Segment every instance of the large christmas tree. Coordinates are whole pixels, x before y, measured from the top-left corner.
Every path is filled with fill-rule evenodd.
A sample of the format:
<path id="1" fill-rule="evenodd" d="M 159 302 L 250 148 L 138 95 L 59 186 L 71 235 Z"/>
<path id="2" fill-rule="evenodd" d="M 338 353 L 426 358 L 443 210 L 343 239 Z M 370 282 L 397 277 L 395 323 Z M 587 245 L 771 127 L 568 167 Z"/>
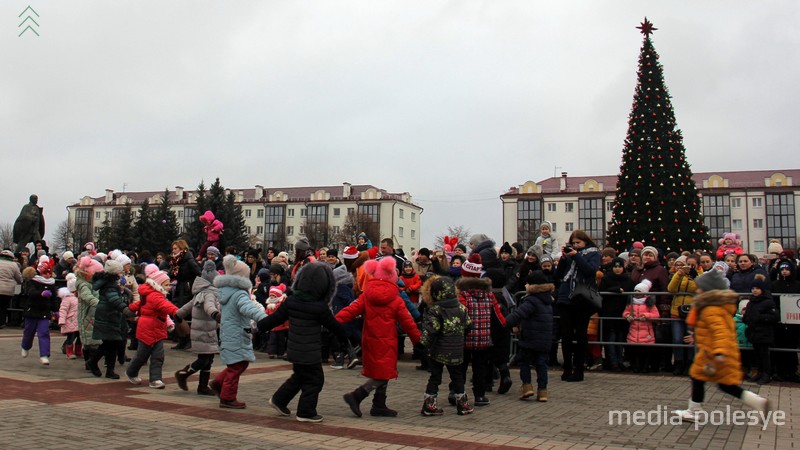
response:
<path id="1" fill-rule="evenodd" d="M 608 234 L 608 245 L 620 251 L 627 251 L 636 240 L 668 252 L 709 248 L 707 229 L 703 223 L 700 197 L 692 176 L 690 166 L 686 160 L 681 131 L 677 129 L 674 112 L 663 77 L 663 69 L 649 36 L 656 28 L 646 19 L 638 28 L 645 37 L 639 58 L 638 77 L 620 169 L 611 223 Z"/>

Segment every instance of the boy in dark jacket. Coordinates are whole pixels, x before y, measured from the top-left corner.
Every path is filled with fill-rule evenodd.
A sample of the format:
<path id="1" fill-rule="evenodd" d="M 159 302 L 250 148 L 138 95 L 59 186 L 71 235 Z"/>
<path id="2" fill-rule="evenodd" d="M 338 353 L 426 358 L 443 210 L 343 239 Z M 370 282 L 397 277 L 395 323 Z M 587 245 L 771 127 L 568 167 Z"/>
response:
<path id="1" fill-rule="evenodd" d="M 758 377 L 754 380 L 759 384 L 768 384 L 771 380 L 771 366 L 769 349 L 774 343 L 774 328 L 779 320 L 779 316 L 776 305 L 769 290 L 766 278 L 763 274 L 757 274 L 753 281 L 751 290 L 753 294 L 743 316 L 743 321 L 747 326 L 745 333 L 747 338 L 753 345 L 756 366 L 759 372 Z"/>
<path id="2" fill-rule="evenodd" d="M 602 341 L 612 343 L 619 343 L 619 345 L 609 344 L 605 345 L 606 363 L 608 369 L 614 371 L 623 371 L 623 350 L 628 330 L 628 322 L 624 320 L 616 320 L 621 317 L 629 300 L 627 295 L 604 295 L 600 312 L 601 318 L 612 318 L 603 320 L 602 325 Z M 625 269 L 625 261 L 621 258 L 615 257 L 610 264 L 610 270 L 605 272 L 598 288 L 600 292 L 608 292 L 616 294 L 624 292 L 632 292 L 635 285 L 632 281 L 629 274 Z"/>
<path id="3" fill-rule="evenodd" d="M 796 268 L 791 262 L 783 260 L 777 264 L 777 278 L 772 284 L 772 294 L 796 294 L 800 293 L 800 281 L 796 280 L 795 272 Z M 775 378 L 781 381 L 786 381 L 800 383 L 800 377 L 797 373 L 798 369 L 798 359 L 796 353 L 792 352 L 777 352 L 774 356 Z M 775 347 L 780 348 L 797 348 L 798 342 L 798 336 L 800 336 L 800 325 L 779 323 L 776 327 Z M 779 311 L 780 313 L 780 304 L 778 304 Z"/>
<path id="4" fill-rule="evenodd" d="M 550 283 L 542 272 L 537 271 L 530 274 L 525 281 L 527 295 L 522 301 L 519 307 L 506 317 L 507 326 L 519 329 L 519 347 L 517 358 L 520 370 L 520 377 L 523 385 L 520 389 L 520 399 L 527 399 L 534 395 L 531 380 L 531 364 L 537 371 L 537 401 L 542 402 L 548 401 L 547 385 L 548 381 L 547 366 L 552 339 L 553 325 L 553 305 L 554 301 L 551 293 L 555 290 L 554 284 Z"/>
<path id="5" fill-rule="evenodd" d="M 287 349 L 287 360 L 293 364 L 293 375 L 277 389 L 268 403 L 282 415 L 289 416 L 291 412 L 286 405 L 302 390 L 298 405 L 296 420 L 303 422 L 321 422 L 323 418 L 316 411 L 319 395 L 324 384 L 324 375 L 321 363 L 321 326 L 325 327 L 341 339 L 346 338 L 342 327 L 334 318 L 328 305 L 336 290 L 336 284 L 330 264 L 319 262 L 310 262 L 303 265 L 296 274 L 292 288 L 294 292 L 270 315 L 258 322 L 258 329 L 263 332 L 289 320 L 289 331 Z"/>
<path id="6" fill-rule="evenodd" d="M 465 391 L 463 374 L 461 370 L 464 354 L 464 337 L 471 324 L 466 308 L 458 300 L 453 279 L 433 275 L 423 286 L 421 292 L 424 300 L 429 306 L 423 319 L 420 343 L 429 350 L 430 375 L 421 412 L 423 416 L 443 415 L 443 411 L 437 404 L 438 389 L 442 379 L 443 370 L 446 366 L 451 379 L 451 386 L 456 395 L 457 415 L 471 414 L 474 410 L 469 404 Z"/>

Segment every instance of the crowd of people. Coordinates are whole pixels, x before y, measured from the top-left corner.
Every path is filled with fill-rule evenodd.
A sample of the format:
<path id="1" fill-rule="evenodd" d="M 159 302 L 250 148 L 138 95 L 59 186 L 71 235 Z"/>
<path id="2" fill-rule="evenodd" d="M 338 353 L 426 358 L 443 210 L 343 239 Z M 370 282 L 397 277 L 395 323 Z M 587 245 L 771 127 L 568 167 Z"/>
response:
<path id="1" fill-rule="evenodd" d="M 741 380 L 800 382 L 797 371 L 798 325 L 780 323 L 780 306 L 772 294 L 800 293 L 794 253 L 771 242 L 769 255 L 758 257 L 744 252 L 735 235 L 726 233 L 715 253 L 697 252 L 669 253 L 637 242 L 629 249 L 600 248 L 586 232 L 576 229 L 561 246 L 549 223 L 543 222 L 534 244 L 526 249 L 518 243 L 499 245 L 485 234 L 472 235 L 466 243 L 449 237 L 436 249 L 421 248 L 406 255 L 387 237 L 376 245 L 362 232 L 353 246 L 314 249 L 305 237 L 295 242 L 292 255 L 277 249 L 218 249 L 219 239 L 206 242 L 196 256 L 184 240 L 176 240 L 168 254 L 114 250 L 102 253 L 89 241 L 80 254 L 49 255 L 45 241 L 36 241 L 34 250 L 0 251 L 0 327 L 5 327 L 12 298 L 18 295 L 24 328 L 20 353 L 27 358 L 37 337 L 41 365 L 51 365 L 50 327 L 56 322 L 65 338 L 62 350 L 68 359 L 83 358 L 85 369 L 94 376 L 120 379 L 115 367 L 127 365 L 124 374 L 132 384 L 141 384 L 140 369 L 148 362 L 150 388 L 165 389 L 162 372 L 166 341 L 174 340 L 172 349 L 194 351 L 197 359 L 174 374 L 177 386 L 186 392 L 191 375 L 198 373 L 197 394 L 219 397 L 219 407 L 241 409 L 247 405 L 237 398 L 239 378 L 258 353 L 292 363 L 292 375 L 268 401 L 280 415 L 290 415 L 289 402 L 300 393 L 295 419 L 318 423 L 317 401 L 324 384 L 323 363 L 340 370 L 360 366 L 367 381 L 342 397 L 355 416 L 362 417 L 361 403 L 372 394 L 371 416 L 397 416 L 387 404 L 389 381 L 397 377 L 397 360 L 409 338 L 413 346 L 412 357 L 420 361 L 417 369 L 431 372 L 422 400 L 422 416 L 443 415 L 438 393 L 445 368 L 450 376 L 447 400 L 461 416 L 490 405 L 489 392 L 505 395 L 514 384 L 509 365 L 519 366 L 519 399 L 548 402 L 548 367 L 561 366 L 563 382 L 582 382 L 588 370 L 663 372 L 692 378 L 692 400 L 681 416 L 690 421 L 702 406 L 704 382 L 712 382 L 756 409 L 767 410 L 766 400 L 740 388 Z M 721 343 L 719 327 L 729 324 L 734 332 Z M 225 366 L 212 380 L 216 354 Z"/>

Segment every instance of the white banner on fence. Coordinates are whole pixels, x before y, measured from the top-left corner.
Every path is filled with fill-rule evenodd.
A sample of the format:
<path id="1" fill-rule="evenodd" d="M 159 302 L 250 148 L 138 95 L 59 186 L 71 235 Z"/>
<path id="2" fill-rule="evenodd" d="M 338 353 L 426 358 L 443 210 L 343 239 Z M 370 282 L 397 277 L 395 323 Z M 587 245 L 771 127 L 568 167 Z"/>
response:
<path id="1" fill-rule="evenodd" d="M 781 323 L 790 324 L 800 324 L 800 294 L 780 294 Z"/>

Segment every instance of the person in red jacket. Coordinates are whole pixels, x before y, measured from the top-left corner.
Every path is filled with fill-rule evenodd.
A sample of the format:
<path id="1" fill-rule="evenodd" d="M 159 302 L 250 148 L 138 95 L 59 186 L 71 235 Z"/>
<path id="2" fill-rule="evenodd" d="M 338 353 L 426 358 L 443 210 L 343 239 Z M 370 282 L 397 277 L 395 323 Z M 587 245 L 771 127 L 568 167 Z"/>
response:
<path id="1" fill-rule="evenodd" d="M 397 283 L 398 275 L 394 258 L 384 258 L 380 260 L 369 260 L 364 265 L 364 270 L 373 277 L 366 282 L 363 293 L 352 303 L 337 314 L 336 319 L 341 323 L 346 323 L 361 315 L 365 318 L 362 336 L 363 375 L 368 378 L 367 382 L 353 391 L 344 395 L 344 399 L 356 416 L 361 417 L 360 403 L 375 389 L 370 416 L 396 417 L 398 412 L 386 407 L 386 392 L 389 379 L 397 378 L 397 362 L 398 352 L 396 323 L 399 323 L 415 345 L 420 341 L 420 333 L 403 301 L 400 297 Z"/>
<path id="2" fill-rule="evenodd" d="M 165 298 L 170 285 L 169 275 L 165 272 L 157 270 L 154 265 L 150 265 L 151 270 L 146 269 L 147 277 L 146 282 L 139 287 L 140 300 L 129 305 L 130 310 L 139 314 L 136 337 L 139 342 L 136 355 L 126 370 L 126 374 L 130 382 L 136 385 L 140 384 L 142 380 L 138 376 L 140 368 L 150 359 L 149 368 L 149 387 L 162 390 L 165 386 L 162 380 L 162 369 L 164 361 L 164 349 L 163 342 L 167 337 L 167 324 L 168 314 L 174 317 L 179 309 Z"/>

